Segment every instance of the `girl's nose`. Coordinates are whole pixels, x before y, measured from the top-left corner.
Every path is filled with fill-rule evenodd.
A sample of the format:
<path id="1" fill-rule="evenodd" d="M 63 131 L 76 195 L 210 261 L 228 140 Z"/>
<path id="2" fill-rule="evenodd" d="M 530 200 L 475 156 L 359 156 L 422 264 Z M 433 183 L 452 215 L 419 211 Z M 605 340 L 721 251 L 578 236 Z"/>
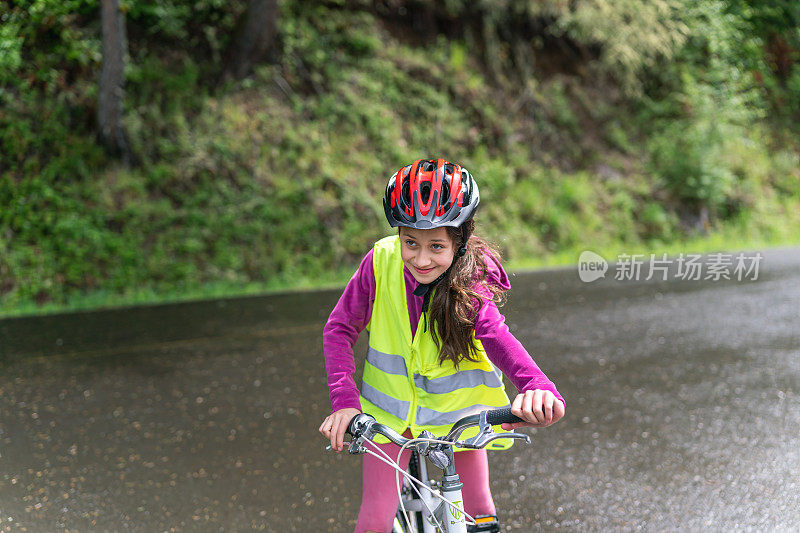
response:
<path id="1" fill-rule="evenodd" d="M 424 267 L 428 266 L 431 262 L 430 256 L 428 252 L 424 250 L 421 250 L 418 256 L 418 266 L 423 267 Z"/>

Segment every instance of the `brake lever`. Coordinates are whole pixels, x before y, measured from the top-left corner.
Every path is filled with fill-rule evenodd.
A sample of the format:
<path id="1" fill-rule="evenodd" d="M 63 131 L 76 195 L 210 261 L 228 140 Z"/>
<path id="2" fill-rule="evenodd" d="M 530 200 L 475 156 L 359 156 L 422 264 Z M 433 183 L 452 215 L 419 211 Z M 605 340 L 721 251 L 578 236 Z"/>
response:
<path id="1" fill-rule="evenodd" d="M 365 436 L 360 436 L 362 437 L 355 438 L 350 442 L 350 446 L 348 448 L 348 452 L 351 454 L 356 455 L 365 453 L 366 449 L 363 445 L 364 440 L 365 442 Z"/>
<path id="2" fill-rule="evenodd" d="M 528 443 L 531 443 L 530 438 L 528 435 L 517 433 L 503 433 L 501 434 L 493 433 L 490 435 L 477 435 L 465 441 L 455 443 L 457 447 L 472 449 L 482 449 L 489 443 L 495 440 L 508 438 L 509 439 L 517 439 L 524 440 Z"/>
<path id="3" fill-rule="evenodd" d="M 346 447 L 350 446 L 353 443 L 350 441 L 343 441 L 343 446 Z M 333 447 L 331 445 L 327 445 L 325 448 L 326 451 L 333 451 Z"/>
<path id="4" fill-rule="evenodd" d="M 466 440 L 456 444 L 461 448 L 479 449 L 485 447 L 488 443 L 497 439 L 504 438 L 517 439 L 524 440 L 530 444 L 530 436 L 518 433 L 505 433 L 499 434 L 494 432 L 492 425 L 487 422 L 486 411 L 481 411 L 479 419 L 479 430 L 476 435 Z"/>

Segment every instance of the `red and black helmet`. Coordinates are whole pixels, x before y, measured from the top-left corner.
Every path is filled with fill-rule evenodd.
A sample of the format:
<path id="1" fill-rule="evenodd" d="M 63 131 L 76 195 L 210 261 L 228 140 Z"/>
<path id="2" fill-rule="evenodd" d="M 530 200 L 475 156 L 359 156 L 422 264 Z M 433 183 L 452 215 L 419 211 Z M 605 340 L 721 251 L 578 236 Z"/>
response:
<path id="1" fill-rule="evenodd" d="M 480 200 L 478 187 L 473 177 L 465 168 L 442 159 L 432 160 L 421 159 L 400 169 L 389 180 L 383 200 L 386 217 L 392 227 L 403 226 L 419 229 L 428 229 L 445 226 L 459 227 L 474 214 Z"/>

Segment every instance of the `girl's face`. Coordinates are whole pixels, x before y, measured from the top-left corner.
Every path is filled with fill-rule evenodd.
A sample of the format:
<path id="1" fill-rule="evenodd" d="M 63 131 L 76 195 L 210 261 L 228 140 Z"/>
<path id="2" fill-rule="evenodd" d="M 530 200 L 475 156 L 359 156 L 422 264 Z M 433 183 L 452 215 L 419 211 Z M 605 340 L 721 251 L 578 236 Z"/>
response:
<path id="1" fill-rule="evenodd" d="M 399 232 L 401 244 L 401 257 L 405 265 L 419 283 L 430 283 L 447 270 L 453 261 L 455 251 L 453 243 L 444 227 L 422 230 L 405 227 L 401 227 Z"/>

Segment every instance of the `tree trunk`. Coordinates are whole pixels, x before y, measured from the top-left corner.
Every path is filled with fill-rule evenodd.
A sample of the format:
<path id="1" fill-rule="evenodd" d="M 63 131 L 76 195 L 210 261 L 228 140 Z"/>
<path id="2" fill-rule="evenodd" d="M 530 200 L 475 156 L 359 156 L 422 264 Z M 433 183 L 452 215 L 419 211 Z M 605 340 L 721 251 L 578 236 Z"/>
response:
<path id="1" fill-rule="evenodd" d="M 119 0 L 100 0 L 102 28 L 102 65 L 100 74 L 97 118 L 99 139 L 112 155 L 121 156 L 126 165 L 131 163 L 131 156 L 127 136 L 122 123 L 124 94 L 124 69 L 127 52 L 127 41 L 124 14 L 120 9 Z"/>
<path id="2" fill-rule="evenodd" d="M 277 34 L 278 8 L 278 0 L 248 0 L 247 9 L 239 25 L 239 29 L 233 41 L 231 49 L 230 60 L 226 69 L 226 77 L 233 77 L 237 79 L 242 79 L 250 73 L 254 65 L 265 60 L 273 48 Z"/>

